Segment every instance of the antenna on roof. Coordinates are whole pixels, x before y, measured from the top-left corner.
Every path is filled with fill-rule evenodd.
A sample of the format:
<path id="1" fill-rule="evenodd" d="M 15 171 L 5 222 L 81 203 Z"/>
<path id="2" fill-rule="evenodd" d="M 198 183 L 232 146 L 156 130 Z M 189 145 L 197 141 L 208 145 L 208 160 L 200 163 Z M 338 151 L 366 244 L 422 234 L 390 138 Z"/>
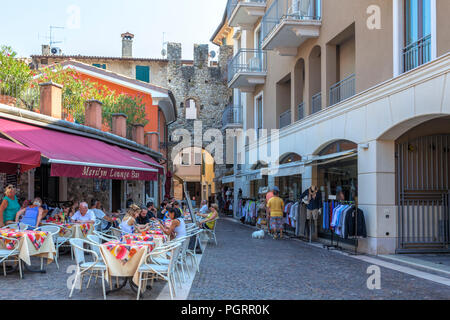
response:
<path id="1" fill-rule="evenodd" d="M 166 51 L 165 46 L 168 42 L 165 41 L 165 32 L 163 32 L 162 48 L 161 53 L 161 54 L 164 59 L 167 55 L 167 49 Z"/>

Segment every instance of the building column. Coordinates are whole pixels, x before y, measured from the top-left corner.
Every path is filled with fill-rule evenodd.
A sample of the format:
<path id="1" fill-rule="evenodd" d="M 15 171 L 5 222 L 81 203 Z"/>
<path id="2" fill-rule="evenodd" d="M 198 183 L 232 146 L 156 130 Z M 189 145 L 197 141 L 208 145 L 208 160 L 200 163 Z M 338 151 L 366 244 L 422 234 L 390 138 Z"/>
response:
<path id="1" fill-rule="evenodd" d="M 397 228 L 396 187 L 395 162 L 395 141 L 377 141 L 373 140 L 364 146 L 360 145 L 358 153 L 358 206 L 364 212 L 368 236 L 368 238 L 359 240 L 359 250 L 371 254 L 387 254 L 394 253 L 396 248 Z"/>

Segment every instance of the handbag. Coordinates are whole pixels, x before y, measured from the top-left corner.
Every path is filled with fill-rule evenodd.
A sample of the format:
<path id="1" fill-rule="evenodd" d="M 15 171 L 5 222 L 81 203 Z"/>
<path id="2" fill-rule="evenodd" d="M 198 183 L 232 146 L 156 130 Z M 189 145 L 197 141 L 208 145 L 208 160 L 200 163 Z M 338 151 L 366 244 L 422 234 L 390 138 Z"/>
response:
<path id="1" fill-rule="evenodd" d="M 308 196 L 305 196 L 302 200 L 303 203 L 307 205 L 309 205 L 309 203 Z"/>

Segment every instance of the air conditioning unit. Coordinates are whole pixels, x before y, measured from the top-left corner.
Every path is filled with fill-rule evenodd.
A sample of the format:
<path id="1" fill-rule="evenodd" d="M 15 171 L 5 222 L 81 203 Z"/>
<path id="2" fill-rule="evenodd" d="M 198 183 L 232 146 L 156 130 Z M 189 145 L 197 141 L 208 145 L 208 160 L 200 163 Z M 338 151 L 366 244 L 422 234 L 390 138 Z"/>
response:
<path id="1" fill-rule="evenodd" d="M 52 48 L 51 49 L 51 54 L 54 55 L 60 55 L 62 54 L 62 50 L 60 48 L 54 47 Z"/>

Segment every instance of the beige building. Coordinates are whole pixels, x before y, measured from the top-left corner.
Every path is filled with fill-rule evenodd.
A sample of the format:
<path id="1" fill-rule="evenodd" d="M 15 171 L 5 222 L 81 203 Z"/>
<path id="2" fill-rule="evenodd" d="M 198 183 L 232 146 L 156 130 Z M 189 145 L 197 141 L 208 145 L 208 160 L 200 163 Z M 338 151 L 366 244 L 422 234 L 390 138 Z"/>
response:
<path id="1" fill-rule="evenodd" d="M 301 193 L 313 184 L 319 186 L 324 200 L 328 202 L 342 191 L 346 201 L 363 209 L 367 231 L 367 238 L 341 240 L 344 245 L 355 245 L 359 251 L 377 254 L 398 252 L 445 251 L 450 250 L 450 184 L 450 89 L 447 77 L 450 67 L 449 1 L 443 0 L 357 0 L 247 0 L 230 0 L 226 9 L 227 25 L 233 28 L 234 56 L 228 66 L 228 86 L 234 89 L 233 100 L 237 116 L 227 123 L 229 128 L 242 128 L 244 133 L 236 138 L 235 157 L 235 174 L 223 179 L 234 184 L 235 189 L 242 188 L 244 197 L 257 198 L 259 191 L 277 184 L 286 200 L 298 201 Z M 327 243 L 332 233 L 324 227 L 323 213 L 317 222 L 318 237 Z M 235 192 L 235 216 L 240 217 L 237 196 Z M 266 136 L 261 129 L 268 129 Z"/>

